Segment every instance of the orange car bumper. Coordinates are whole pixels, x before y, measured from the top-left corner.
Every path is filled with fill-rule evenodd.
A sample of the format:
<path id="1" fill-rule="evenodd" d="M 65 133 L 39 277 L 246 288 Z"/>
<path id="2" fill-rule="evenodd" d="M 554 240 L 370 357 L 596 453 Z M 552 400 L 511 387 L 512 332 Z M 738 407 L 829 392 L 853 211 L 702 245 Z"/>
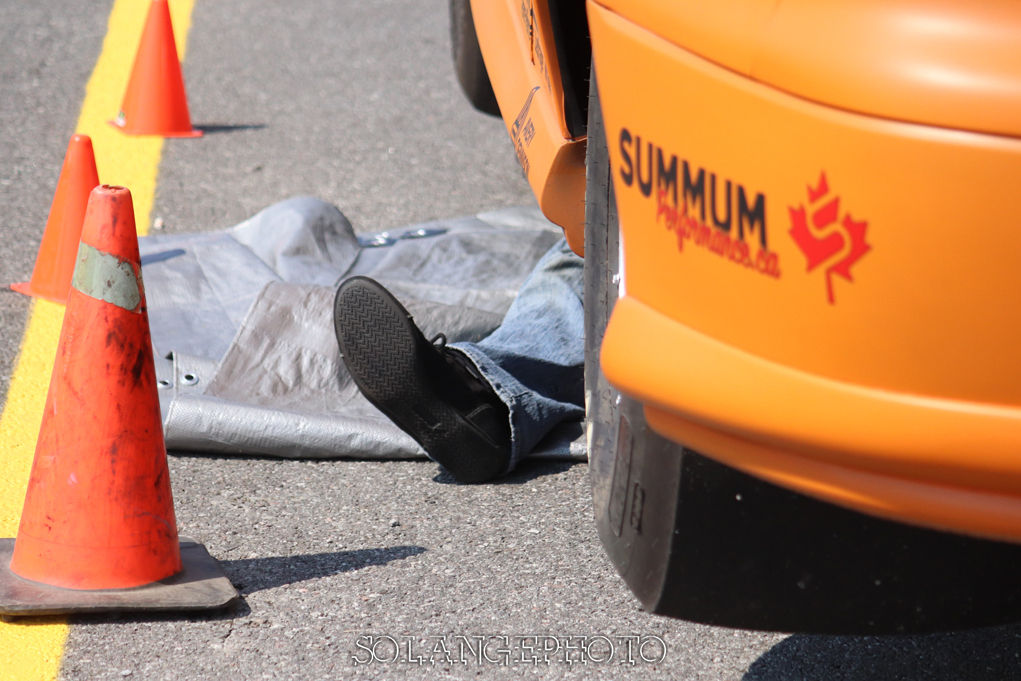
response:
<path id="1" fill-rule="evenodd" d="M 626 295 L 618 302 L 604 341 L 602 363 L 610 382 L 644 402 L 649 424 L 668 437 L 754 475 L 834 503 L 891 519 L 994 538 L 1021 540 L 1021 320 L 1021 276 L 1016 255 L 1021 249 L 1021 206 L 1012 196 L 1021 179 L 1021 140 L 887 120 L 834 109 L 782 92 L 720 67 L 590 1 L 589 19 L 622 231 Z"/>

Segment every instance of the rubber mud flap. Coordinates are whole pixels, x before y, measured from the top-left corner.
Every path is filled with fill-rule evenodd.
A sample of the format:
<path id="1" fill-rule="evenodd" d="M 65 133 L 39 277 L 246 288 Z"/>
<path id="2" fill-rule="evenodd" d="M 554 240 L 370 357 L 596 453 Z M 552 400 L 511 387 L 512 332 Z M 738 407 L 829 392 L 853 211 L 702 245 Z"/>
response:
<path id="1" fill-rule="evenodd" d="M 1021 619 L 1021 546 L 960 536 L 869 517 L 776 487 L 669 442 L 631 420 L 630 430 L 642 434 L 631 441 L 628 492 L 624 502 L 622 531 L 618 537 L 609 521 L 614 513 L 600 513 L 599 535 L 629 587 L 651 612 L 714 625 L 789 632 L 843 634 L 924 633 L 1003 624 Z M 623 417 L 640 412 L 640 407 L 624 398 L 621 407 Z"/>

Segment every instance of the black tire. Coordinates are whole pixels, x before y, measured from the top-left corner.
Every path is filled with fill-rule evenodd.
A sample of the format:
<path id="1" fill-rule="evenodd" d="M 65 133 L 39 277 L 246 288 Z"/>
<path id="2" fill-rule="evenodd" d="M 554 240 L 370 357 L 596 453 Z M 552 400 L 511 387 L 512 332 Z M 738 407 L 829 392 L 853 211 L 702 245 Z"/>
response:
<path id="1" fill-rule="evenodd" d="M 614 466 L 614 442 L 618 419 L 618 393 L 609 384 L 599 366 L 600 350 L 607 323 L 617 298 L 618 288 L 614 279 L 619 250 L 619 230 L 607 151 L 595 77 L 590 77 L 590 84 L 586 162 L 586 214 L 584 275 L 585 345 L 585 365 L 584 370 L 587 438 L 589 449 L 589 462 L 596 520 L 601 534 L 609 524 L 605 516 L 609 513 L 609 497 Z M 619 571 L 627 561 L 615 543 L 602 540 Z"/>
<path id="2" fill-rule="evenodd" d="M 615 567 L 638 598 L 652 613 L 656 611 L 670 558 L 670 528 L 676 503 L 681 448 L 648 429 L 641 404 L 612 388 L 600 368 L 599 359 L 604 333 L 618 296 L 619 228 L 607 146 L 594 69 L 590 69 L 586 165 L 585 297 L 585 377 L 590 476 L 598 534 Z M 643 482 L 642 469 L 652 460 L 664 485 L 652 490 Z M 642 533 L 647 537 L 663 535 L 669 540 L 656 542 L 642 541 Z"/>
<path id="3" fill-rule="evenodd" d="M 585 286 L 586 334 L 586 397 L 593 506 L 599 537 L 617 571 L 649 612 L 710 624 L 749 629 L 832 634 L 919 633 L 994 625 L 1021 620 L 1021 546 L 913 527 L 864 515 L 785 490 L 723 465 L 659 436 L 646 425 L 642 405 L 611 388 L 599 367 L 599 353 L 606 325 L 617 298 L 618 224 L 596 76 L 592 73 L 588 117 Z"/>
<path id="4" fill-rule="evenodd" d="M 598 104 L 598 91 L 594 76 L 590 81 L 588 123 L 588 139 L 586 153 L 586 214 L 584 277 L 585 289 L 585 375 L 587 420 L 592 433 L 601 438 L 607 437 L 606 426 L 616 420 L 616 392 L 607 382 L 599 367 L 599 352 L 610 315 L 617 299 L 618 286 L 615 280 L 619 255 L 619 229 L 601 113 Z"/>
<path id="5" fill-rule="evenodd" d="M 469 0 L 450 0 L 450 29 L 453 61 L 458 81 L 469 102 L 478 110 L 489 115 L 500 116 L 500 111 L 479 45 Z"/>

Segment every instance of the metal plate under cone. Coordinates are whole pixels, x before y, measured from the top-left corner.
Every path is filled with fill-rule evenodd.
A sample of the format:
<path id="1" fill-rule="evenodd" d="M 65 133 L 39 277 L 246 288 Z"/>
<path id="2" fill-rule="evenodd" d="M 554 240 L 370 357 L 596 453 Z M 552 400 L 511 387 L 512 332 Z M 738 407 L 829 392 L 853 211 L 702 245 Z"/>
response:
<path id="1" fill-rule="evenodd" d="M 174 611 L 216 609 L 227 605 L 240 596 L 217 563 L 203 545 L 189 538 L 180 537 L 180 546 L 183 569 L 180 573 L 146 586 L 127 589 L 93 590 L 76 590 L 52 586 L 24 579 L 11 572 L 10 566 L 15 540 L 8 538 L 0 539 L 0 615 L 13 616 L 28 616 L 121 611 Z"/>

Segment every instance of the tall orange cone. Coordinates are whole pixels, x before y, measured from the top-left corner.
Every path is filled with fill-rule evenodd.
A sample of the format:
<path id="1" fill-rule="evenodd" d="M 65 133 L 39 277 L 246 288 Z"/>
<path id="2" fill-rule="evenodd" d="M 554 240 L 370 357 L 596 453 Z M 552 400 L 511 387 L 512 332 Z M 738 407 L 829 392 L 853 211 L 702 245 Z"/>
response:
<path id="1" fill-rule="evenodd" d="M 86 209 L 90 193 L 99 183 L 92 142 L 88 136 L 76 134 L 70 140 L 30 282 L 10 284 L 12 289 L 27 295 L 44 298 L 59 303 L 66 303 Z"/>
<path id="2" fill-rule="evenodd" d="M 181 67 L 177 52 L 167 0 L 152 0 L 121 109 L 116 119 L 110 123 L 127 134 L 138 135 L 157 135 L 167 137 L 199 137 L 203 132 L 192 128 Z"/>
<path id="3" fill-rule="evenodd" d="M 103 186 L 92 191 L 48 394 L 21 523 L 11 565 L 14 574 L 39 582 L 74 589 L 131 588 L 168 577 L 182 569 L 164 444 L 147 315 L 140 276 L 140 258 L 129 190 Z"/>
<path id="4" fill-rule="evenodd" d="M 182 544 L 178 537 L 161 422 L 155 372 L 131 196 L 127 189 L 103 185 L 94 189 L 90 197 L 18 535 L 6 574 L 0 574 L 0 613 L 54 612 L 54 598 L 63 604 L 61 612 L 110 609 L 109 591 L 104 591 L 100 609 L 85 590 L 128 589 L 123 593 L 137 601 L 117 609 L 138 607 L 138 594 L 151 610 L 167 608 L 166 586 L 177 576 L 185 596 L 196 585 L 195 573 L 182 580 Z M 219 607 L 238 595 L 219 572 L 219 594 L 212 605 L 191 603 L 189 607 Z M 60 588 L 41 591 L 36 603 L 25 604 L 25 583 Z M 155 584 L 163 600 L 135 587 Z M 175 593 L 169 600 L 181 607 L 182 593 Z M 211 559 L 203 549 L 206 572 Z M 69 597 L 71 588 L 84 595 Z"/>

